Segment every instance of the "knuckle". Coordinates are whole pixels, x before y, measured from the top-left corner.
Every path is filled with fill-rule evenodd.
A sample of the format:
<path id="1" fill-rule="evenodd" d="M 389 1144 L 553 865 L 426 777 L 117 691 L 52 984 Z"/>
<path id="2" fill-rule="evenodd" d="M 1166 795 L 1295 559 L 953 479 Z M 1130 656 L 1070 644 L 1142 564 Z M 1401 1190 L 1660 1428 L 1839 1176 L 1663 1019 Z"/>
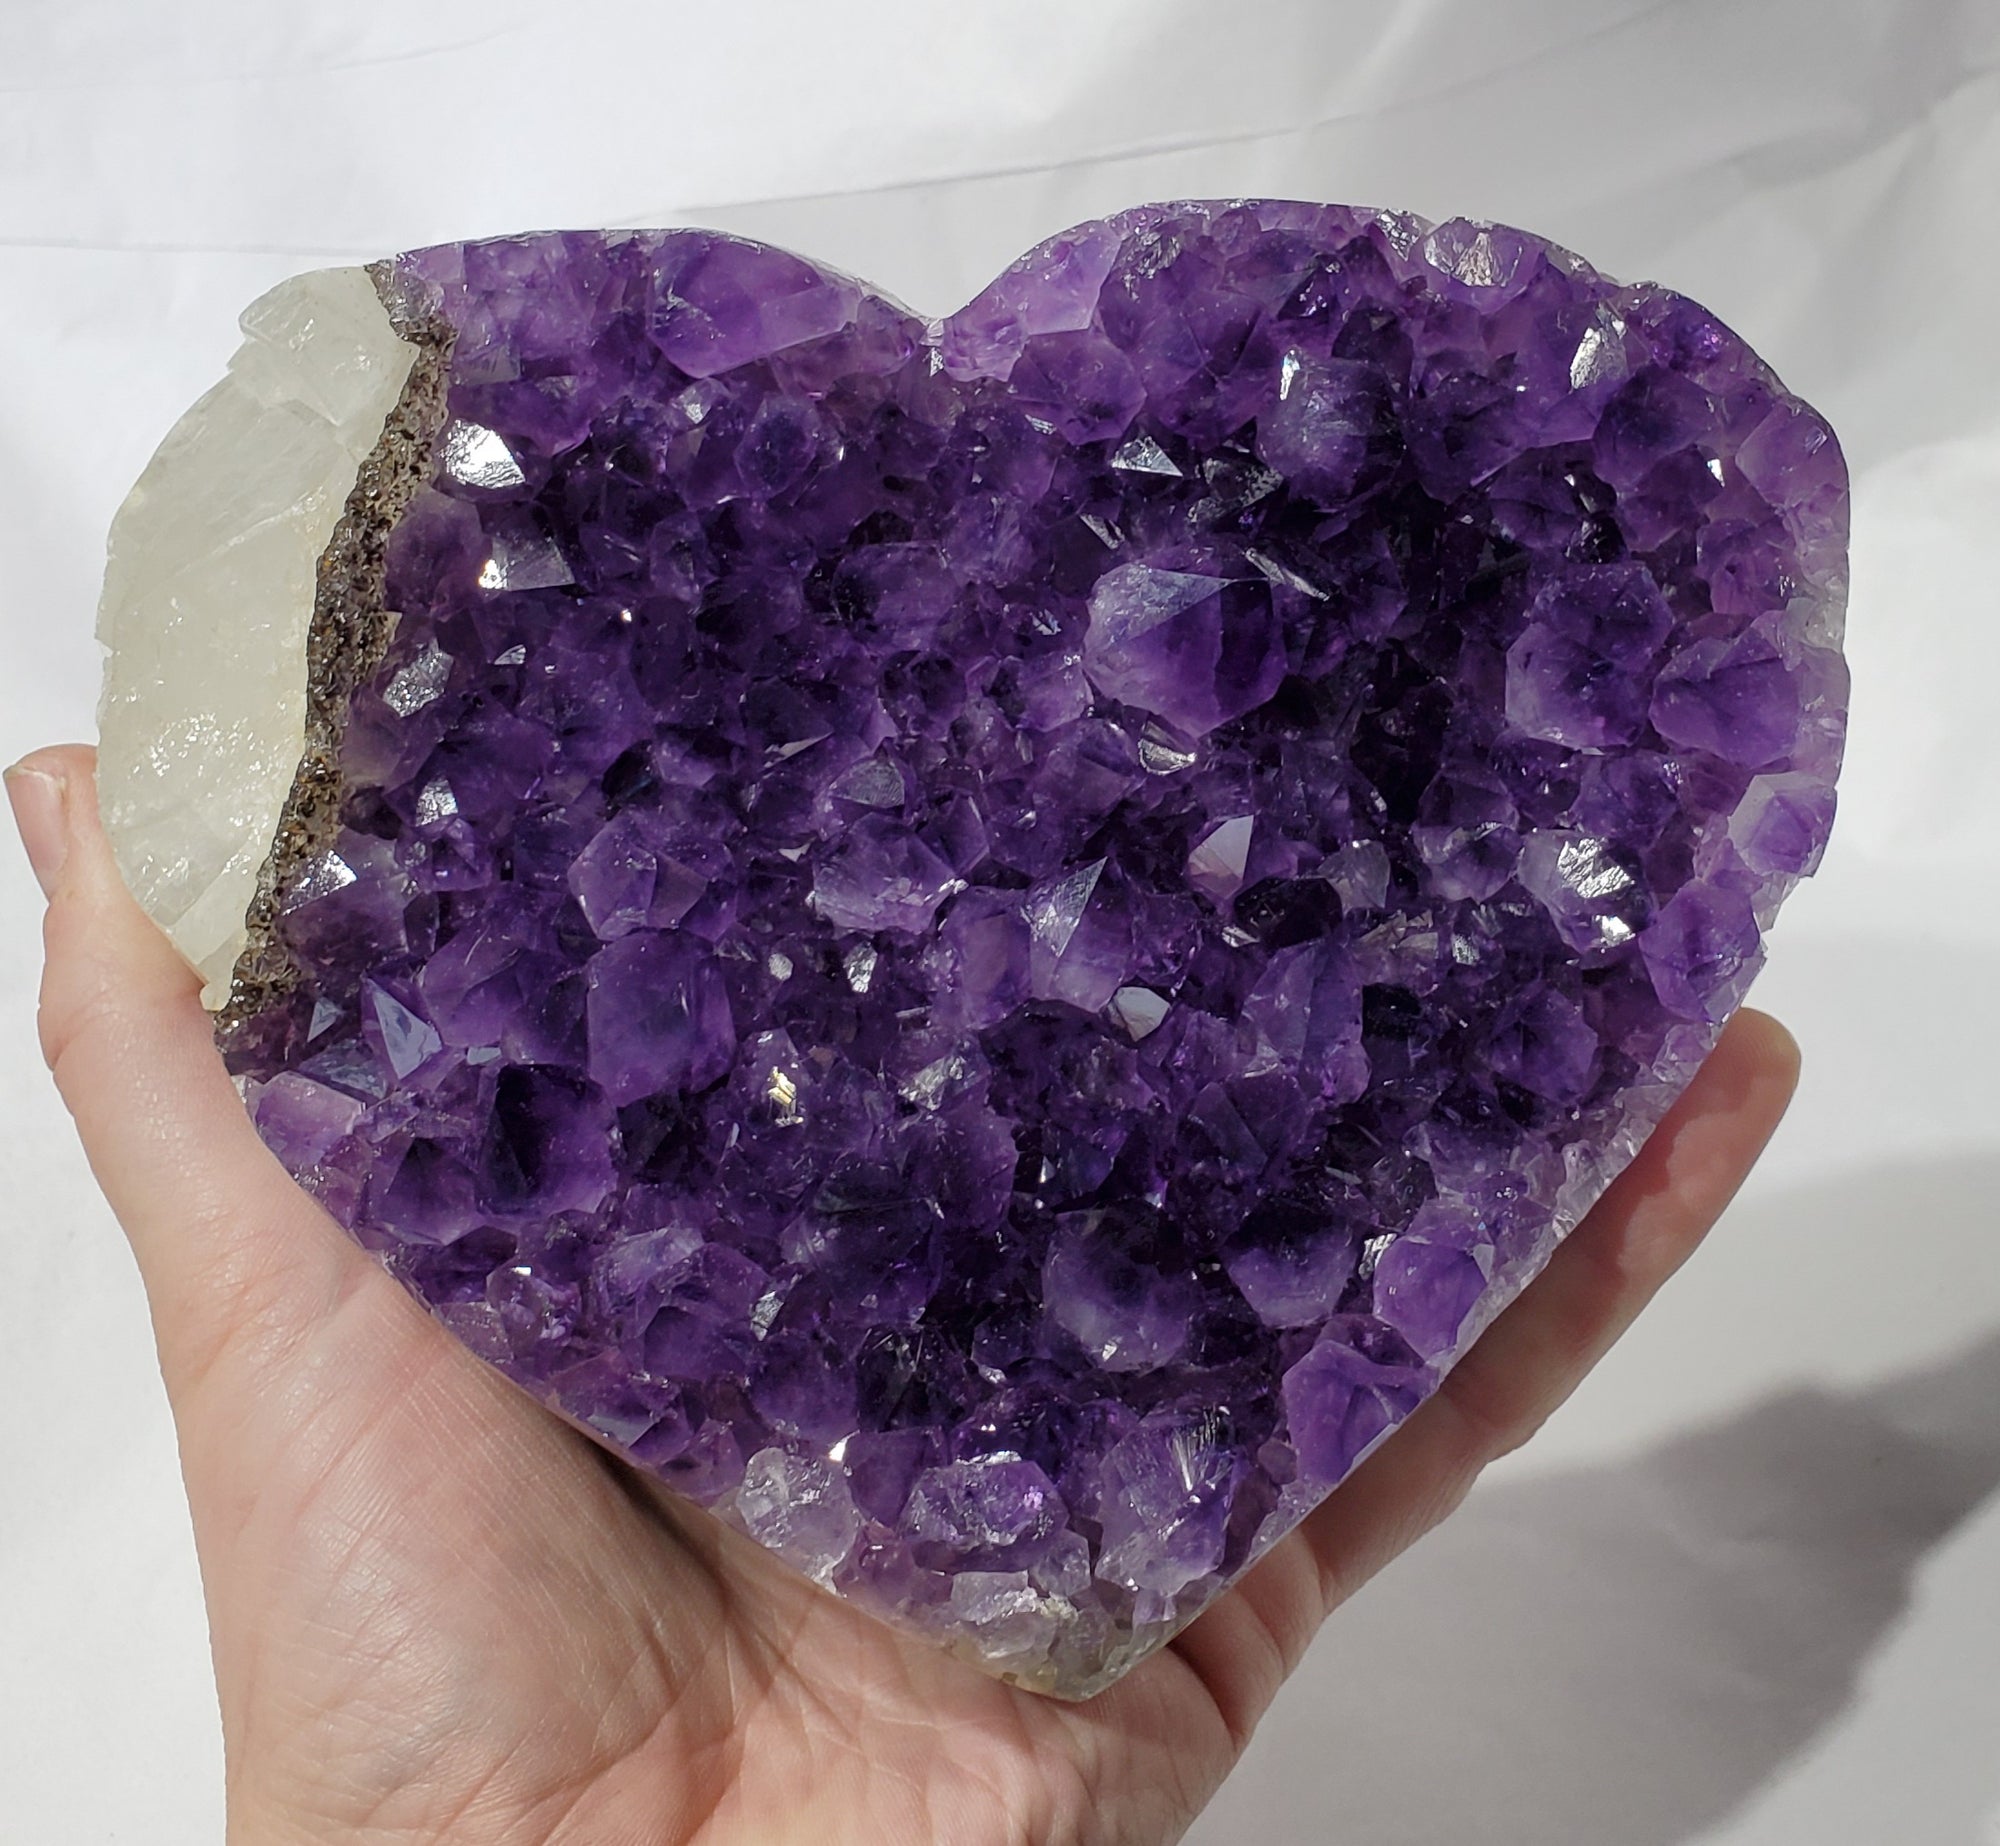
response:
<path id="1" fill-rule="evenodd" d="M 97 984 L 80 991 L 46 978 L 37 1016 L 38 1038 L 42 1055 L 63 1094 L 69 1095 L 79 1063 L 88 1061 L 98 1048 L 114 1045 L 121 1034 L 115 996 Z"/>

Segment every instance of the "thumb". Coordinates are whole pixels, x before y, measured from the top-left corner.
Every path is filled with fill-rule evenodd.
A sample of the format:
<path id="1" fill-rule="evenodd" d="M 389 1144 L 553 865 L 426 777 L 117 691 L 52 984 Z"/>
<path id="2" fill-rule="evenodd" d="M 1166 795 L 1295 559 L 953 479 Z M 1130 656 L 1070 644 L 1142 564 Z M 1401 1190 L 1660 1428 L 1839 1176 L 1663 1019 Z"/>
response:
<path id="1" fill-rule="evenodd" d="M 197 976 L 125 888 L 99 821 L 92 749 L 68 746 L 36 751 L 6 773 L 7 788 L 31 861 L 49 897 L 39 1021 L 42 1048 L 98 1180 L 132 1243 L 147 1292 L 169 1395 L 176 1395 L 207 1372 L 224 1349 L 248 1340 L 284 1348 L 310 1329 L 371 1269 L 362 1253 L 293 1181 L 259 1140 L 215 1046 Z"/>

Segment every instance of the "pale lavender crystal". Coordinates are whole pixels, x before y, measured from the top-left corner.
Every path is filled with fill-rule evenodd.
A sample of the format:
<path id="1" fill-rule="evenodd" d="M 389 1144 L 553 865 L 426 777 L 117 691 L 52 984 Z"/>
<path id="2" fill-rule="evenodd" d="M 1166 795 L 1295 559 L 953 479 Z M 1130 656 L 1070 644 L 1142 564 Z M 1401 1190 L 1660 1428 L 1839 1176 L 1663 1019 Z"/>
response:
<path id="1" fill-rule="evenodd" d="M 1055 238 L 938 326 L 800 257 L 703 231 L 547 235 L 425 250 L 393 264 L 393 291 L 452 330 L 435 473 L 387 537 L 394 643 L 346 716 L 341 833 L 281 894 L 296 990 L 226 1034 L 260 1132 L 280 1157 L 454 1332 L 555 1409 L 835 1591 L 1025 1683 L 1074 1695 L 1106 1683 L 1196 1614 L 1406 1418 L 1643 1139 L 1744 994 L 1777 903 L 1825 847 L 1844 717 L 1845 473 L 1828 427 L 1704 309 L 1508 229 L 1300 204 L 1153 206 Z"/>

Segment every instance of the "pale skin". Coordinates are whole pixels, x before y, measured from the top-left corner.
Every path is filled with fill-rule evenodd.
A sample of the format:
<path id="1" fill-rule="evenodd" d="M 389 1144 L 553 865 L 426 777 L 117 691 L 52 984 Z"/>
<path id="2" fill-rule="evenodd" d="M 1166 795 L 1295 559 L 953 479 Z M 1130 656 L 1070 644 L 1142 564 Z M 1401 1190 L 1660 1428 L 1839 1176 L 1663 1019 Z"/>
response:
<path id="1" fill-rule="evenodd" d="M 1173 1643 L 1094 1701 L 1070 1705 L 1014 1690 L 850 1611 L 709 1520 L 666 1499 L 460 1349 L 297 1188 L 257 1139 L 213 1047 L 194 976 L 122 888 L 98 825 L 89 750 L 40 750 L 7 777 L 48 905 L 41 1045 L 143 1274 L 176 1427 L 205 1589 L 223 1726 L 232 1845 L 451 1846 L 896 1845 L 1145 1846 L 1177 1839 L 1211 1797 L 1328 1612 L 1458 1505 L 1485 1464 L 1523 1443 L 1564 1400 L 1713 1225 L 1778 1122 L 1797 1080 L 1797 1048 L 1774 1020 L 1743 1012 L 1639 1158 L 1425 1406 L 1321 1508 Z"/>

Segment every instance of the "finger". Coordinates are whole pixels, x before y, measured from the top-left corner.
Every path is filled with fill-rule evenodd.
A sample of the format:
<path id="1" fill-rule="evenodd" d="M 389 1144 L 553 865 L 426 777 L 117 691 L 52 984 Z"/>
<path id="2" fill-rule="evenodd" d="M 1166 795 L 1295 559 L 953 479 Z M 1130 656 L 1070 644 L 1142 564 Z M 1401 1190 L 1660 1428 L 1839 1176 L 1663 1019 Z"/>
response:
<path id="1" fill-rule="evenodd" d="M 1481 1337 L 1394 1442 L 1388 1443 L 1305 1527 L 1332 1605 L 1457 1504 L 1485 1464 L 1523 1444 L 1570 1394 L 1700 1243 L 1739 1188 L 1782 1117 L 1797 1084 L 1799 1052 L 1786 1028 L 1766 1015 L 1747 1010 L 1737 1016 L 1670 1113 L 1530 1287 Z"/>
<path id="2" fill-rule="evenodd" d="M 197 976 L 127 892 L 98 820 L 92 750 L 73 745 L 37 751 L 8 774 L 30 853 L 49 891 L 40 1018 L 41 1045 L 99 1182 L 130 1239 L 146 1286 L 169 1393 L 205 1373 L 225 1344 L 259 1338 L 283 1344 L 313 1324 L 366 1273 L 366 1258 L 294 1183 L 258 1139 L 215 1047 Z"/>
<path id="3" fill-rule="evenodd" d="M 1477 1341 L 1430 1400 L 1247 1578 L 1176 1642 L 1234 1724 L 1247 1731 L 1331 1609 L 1457 1506 L 1487 1462 L 1523 1443 L 1567 1397 L 1701 1241 L 1737 1190 L 1783 1115 L 1798 1080 L 1798 1049 L 1784 1028 L 1766 1015 L 1747 1010 L 1738 1015 L 1666 1118 L 1537 1278 Z"/>

